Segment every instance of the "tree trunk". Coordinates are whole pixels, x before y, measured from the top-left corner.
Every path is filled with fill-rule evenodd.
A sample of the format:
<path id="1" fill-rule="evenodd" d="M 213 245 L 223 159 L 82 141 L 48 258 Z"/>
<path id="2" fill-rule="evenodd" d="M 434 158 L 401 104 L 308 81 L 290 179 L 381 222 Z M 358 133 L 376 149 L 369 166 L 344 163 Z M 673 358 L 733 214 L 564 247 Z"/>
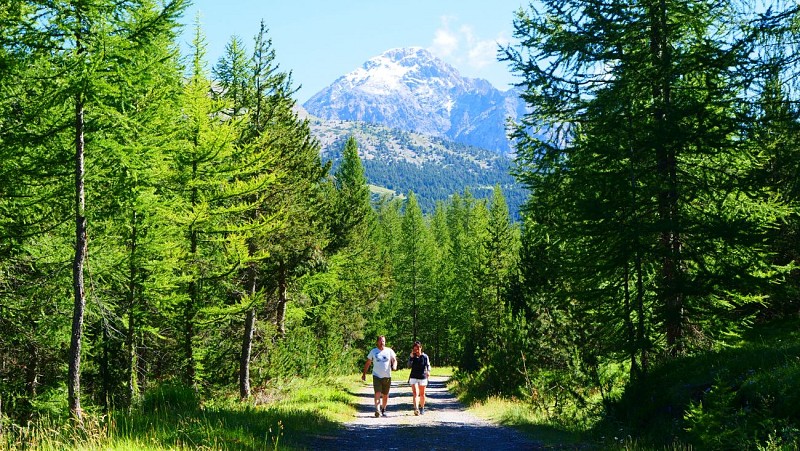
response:
<path id="1" fill-rule="evenodd" d="M 286 265 L 282 261 L 279 267 L 278 282 L 278 301 L 276 318 L 277 338 L 284 338 L 286 333 L 285 328 L 285 324 L 286 304 L 288 300 L 287 290 L 288 292 L 287 282 Z"/>
<path id="2" fill-rule="evenodd" d="M 678 230 L 677 159 L 675 145 L 669 141 L 671 137 L 669 110 L 671 105 L 671 57 L 667 34 L 668 30 L 666 4 L 665 0 L 660 0 L 653 4 L 650 14 L 651 28 L 650 47 L 652 59 L 657 75 L 653 83 L 654 122 L 656 133 L 656 159 L 657 171 L 661 186 L 658 196 L 658 211 L 661 228 L 660 242 L 663 254 L 661 271 L 662 283 L 659 293 L 662 308 L 668 351 L 673 357 L 683 352 L 683 303 L 679 287 L 680 275 L 680 251 L 681 243 Z"/>
<path id="3" fill-rule="evenodd" d="M 252 346 L 256 317 L 255 307 L 253 305 L 246 314 L 242 344 L 240 362 L 239 382 L 240 390 L 240 396 L 243 400 L 249 398 L 251 393 L 250 382 L 250 365 Z M 252 300 L 256 293 L 256 276 L 254 267 L 251 264 L 248 268 L 248 291 Z"/>
<path id="4" fill-rule="evenodd" d="M 128 408 L 131 408 L 138 395 L 136 378 L 137 374 L 136 370 L 137 366 L 136 331 L 136 298 L 137 294 L 136 287 L 137 268 L 136 265 L 137 236 L 138 230 L 136 226 L 137 214 L 134 209 L 132 212 L 132 224 L 131 241 L 129 249 L 129 264 L 128 297 L 128 324 L 126 338 L 126 348 L 128 364 L 127 385 Z"/>
<path id="5" fill-rule="evenodd" d="M 185 371 L 184 378 L 187 385 L 194 386 L 195 378 L 195 365 L 193 353 L 193 346 L 194 326 L 195 306 L 197 305 L 198 289 L 198 283 L 196 279 L 189 282 L 189 295 L 184 310 L 184 331 L 183 344 L 185 359 Z M 196 259 L 197 247 L 197 233 L 193 230 L 190 234 L 191 246 L 191 250 L 190 254 L 192 259 Z"/>
<path id="6" fill-rule="evenodd" d="M 26 390 L 30 400 L 32 400 L 36 395 L 38 383 L 38 366 L 39 360 L 38 349 L 32 342 L 27 346 L 29 357 L 28 364 L 26 367 Z"/>
<path id="7" fill-rule="evenodd" d="M 75 230 L 76 238 L 73 265 L 73 284 L 74 302 L 71 339 L 68 368 L 68 402 L 71 415 L 77 422 L 82 422 L 82 413 L 80 403 L 80 378 L 81 346 L 85 306 L 84 275 L 84 267 L 87 250 L 87 227 L 85 213 L 84 156 L 84 103 L 80 94 L 76 97 L 75 110 Z"/>
<path id="8" fill-rule="evenodd" d="M 189 296 L 184 309 L 184 331 L 183 344 L 185 359 L 185 370 L 184 379 L 186 384 L 190 386 L 194 386 L 195 380 L 195 365 L 193 353 L 194 321 L 196 307 L 199 303 L 198 297 L 199 293 L 198 282 L 199 274 L 195 274 L 189 283 L 188 292 Z M 190 258 L 196 264 L 198 248 L 198 232 L 190 225 L 189 235 L 190 241 Z M 194 209 L 198 202 L 198 188 L 193 186 L 191 196 L 191 204 Z M 194 181 L 198 178 L 198 164 L 195 160 L 192 165 L 192 177 Z M 198 144 L 197 141 L 194 142 L 195 148 Z"/>
<path id="9" fill-rule="evenodd" d="M 626 334 L 626 340 L 628 343 L 628 350 L 630 362 L 630 376 L 631 380 L 638 380 L 639 368 L 636 356 L 636 349 L 637 343 L 634 330 L 633 321 L 631 294 L 630 286 L 631 280 L 629 265 L 626 261 L 624 265 L 623 278 L 623 286 L 624 292 L 623 296 L 624 312 L 624 322 Z"/>
<path id="10" fill-rule="evenodd" d="M 250 380 L 250 364 L 252 345 L 256 315 L 255 308 L 251 307 L 246 314 L 241 354 L 239 383 L 240 387 L 240 396 L 243 400 L 249 398 L 251 393 Z"/>
<path id="11" fill-rule="evenodd" d="M 126 346 L 128 357 L 127 391 L 128 391 L 128 406 L 129 412 L 138 397 L 137 376 L 137 368 L 138 364 L 137 353 L 137 349 L 135 337 L 135 330 L 136 324 L 133 309 L 131 307 L 128 319 L 128 327 L 126 339 Z"/>

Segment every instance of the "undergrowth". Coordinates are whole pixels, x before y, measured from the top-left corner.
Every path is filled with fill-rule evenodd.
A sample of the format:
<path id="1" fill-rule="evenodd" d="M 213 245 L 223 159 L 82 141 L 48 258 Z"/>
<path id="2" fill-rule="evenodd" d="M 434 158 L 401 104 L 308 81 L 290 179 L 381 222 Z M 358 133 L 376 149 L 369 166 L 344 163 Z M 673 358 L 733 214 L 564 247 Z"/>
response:
<path id="1" fill-rule="evenodd" d="M 797 389 L 800 378 L 800 319 L 790 319 L 763 324 L 751 330 L 740 339 L 715 350 L 666 361 L 652 369 L 646 378 L 604 393 L 597 387 L 581 386 L 568 376 L 563 377 L 573 383 L 554 384 L 558 376 L 544 371 L 528 371 L 526 386 L 505 390 L 506 396 L 490 394 L 486 387 L 492 381 L 480 372 L 456 374 L 455 386 L 460 398 L 480 415 L 528 432 L 545 445 L 561 446 L 578 443 L 589 448 L 645 450 L 686 449 L 735 450 L 800 450 L 800 393 Z M 560 397 L 566 385 L 576 396 Z"/>
<path id="2" fill-rule="evenodd" d="M 5 425 L 0 440 L 0 449 L 15 449 L 59 450 L 68 449 L 99 450 L 183 449 L 202 450 L 262 450 L 302 448 L 303 436 L 337 429 L 343 421 L 354 414 L 354 400 L 350 392 L 353 377 L 345 378 L 325 378 L 295 379 L 273 382 L 255 392 L 249 401 L 243 402 L 233 393 L 218 393 L 201 400 L 193 389 L 177 384 L 166 384 L 147 392 L 139 405 L 131 413 L 115 412 L 105 415 L 88 412 L 81 427 L 73 427 L 69 421 L 62 418 L 43 417 L 26 425 Z"/>

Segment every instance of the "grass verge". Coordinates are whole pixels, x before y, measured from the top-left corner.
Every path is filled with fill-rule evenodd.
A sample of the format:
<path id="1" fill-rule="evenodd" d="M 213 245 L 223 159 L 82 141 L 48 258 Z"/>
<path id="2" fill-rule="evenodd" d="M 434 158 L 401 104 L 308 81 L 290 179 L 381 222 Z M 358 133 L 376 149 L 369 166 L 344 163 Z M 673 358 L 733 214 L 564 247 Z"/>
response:
<path id="1" fill-rule="evenodd" d="M 48 450 L 78 449 L 83 450 L 243 450 L 300 449 L 305 436 L 338 430 L 341 424 L 355 414 L 354 399 L 350 393 L 354 377 L 295 379 L 273 384 L 255 393 L 250 401 L 241 403 L 235 395 L 217 395 L 201 404 L 197 402 L 193 391 L 179 386 L 166 386 L 152 392 L 143 402 L 141 408 L 135 414 L 115 413 L 107 416 L 87 414 L 83 427 L 75 428 L 67 424 L 45 419 L 20 427 L 7 428 L 0 438 L 0 449 L 25 449 Z"/>
<path id="2" fill-rule="evenodd" d="M 281 450 L 305 449 L 304 439 L 310 435 L 334 432 L 356 415 L 355 395 L 363 386 L 359 373 L 350 376 L 284 380 L 277 381 L 255 390 L 250 400 L 242 402 L 235 393 L 218 393 L 200 402 L 193 389 L 178 385 L 165 384 L 148 392 L 138 409 L 132 414 L 117 412 L 106 415 L 86 413 L 83 427 L 75 428 L 63 419 L 41 419 L 23 426 L 7 425 L 0 437 L 0 449 L 62 450 L 66 449 L 131 451 L 136 450 Z M 450 376 L 453 372 L 452 368 L 433 368 L 432 376 Z M 399 382 L 408 379 L 409 369 L 404 369 L 393 373 L 393 378 Z"/>

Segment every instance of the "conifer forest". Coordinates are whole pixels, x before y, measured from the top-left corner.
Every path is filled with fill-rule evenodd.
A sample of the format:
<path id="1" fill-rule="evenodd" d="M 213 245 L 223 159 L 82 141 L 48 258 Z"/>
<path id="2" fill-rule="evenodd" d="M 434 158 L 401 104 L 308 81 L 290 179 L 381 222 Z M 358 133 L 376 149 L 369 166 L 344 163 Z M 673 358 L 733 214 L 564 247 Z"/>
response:
<path id="1" fill-rule="evenodd" d="M 597 393 L 607 400 L 669 361 L 714 350 L 758 323 L 797 315 L 800 308 L 800 100 L 798 86 L 800 19 L 797 2 L 717 0 L 541 0 L 508 15 L 514 41 L 498 49 L 498 56 L 517 76 L 529 113 L 508 132 L 517 150 L 511 174 L 531 192 L 514 219 L 499 185 L 488 198 L 459 191 L 424 215 L 417 194 L 377 199 L 371 196 L 355 138 L 345 142 L 338 165 L 323 160 L 307 122 L 296 114 L 291 68 L 279 67 L 266 23 L 254 37 L 232 37 L 219 61 L 206 61 L 203 28 L 196 23 L 189 53 L 177 45 L 186 0 L 73 0 L 57 2 L 0 0 L 0 417 L 20 425 L 51 410 L 80 420 L 86 411 L 130 410 L 147 391 L 166 383 L 183 384 L 203 395 L 229 389 L 245 399 L 270 379 L 358 372 L 378 334 L 401 355 L 421 339 L 434 366 L 453 366 L 492 396 L 525 396 L 535 392 L 540 403 L 570 399 L 578 405 Z"/>

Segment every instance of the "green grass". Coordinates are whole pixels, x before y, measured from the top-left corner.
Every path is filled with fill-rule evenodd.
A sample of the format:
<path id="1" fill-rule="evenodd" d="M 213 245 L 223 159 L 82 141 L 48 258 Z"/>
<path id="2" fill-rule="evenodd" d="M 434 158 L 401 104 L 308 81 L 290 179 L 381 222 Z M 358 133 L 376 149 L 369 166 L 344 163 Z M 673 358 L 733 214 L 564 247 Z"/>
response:
<path id="1" fill-rule="evenodd" d="M 310 435 L 336 431 L 356 414 L 355 393 L 364 386 L 359 373 L 344 377 L 314 378 L 274 382 L 268 386 L 255 390 L 251 399 L 242 403 L 235 393 L 220 393 L 200 401 L 193 390 L 177 385 L 166 384 L 148 392 L 136 412 L 132 414 L 117 412 L 105 416 L 86 412 L 84 426 L 76 429 L 62 419 L 42 419 L 24 426 L 6 426 L 4 435 L 0 435 L 0 449 L 30 449 L 50 451 L 69 449 L 130 451 L 135 450 L 289 450 L 303 448 L 303 439 Z M 433 376 L 448 376 L 452 374 L 452 368 L 433 368 Z M 393 378 L 400 382 L 407 380 L 409 369 L 393 372 Z"/>
<path id="2" fill-rule="evenodd" d="M 375 185 L 369 185 L 370 192 L 382 196 L 398 197 L 404 200 L 405 195 L 400 193 L 400 194 L 393 190 L 383 187 Z"/>
<path id="3" fill-rule="evenodd" d="M 480 417 L 502 425 L 512 427 L 524 433 L 535 441 L 540 442 L 547 446 L 561 446 L 578 445 L 582 443 L 584 439 L 583 431 L 579 428 L 569 424 L 559 423 L 556 419 L 542 413 L 529 404 L 521 401 L 496 397 L 491 397 L 485 400 L 473 402 L 468 410 Z"/>
<path id="4" fill-rule="evenodd" d="M 302 438 L 308 435 L 337 430 L 341 424 L 355 414 L 354 398 L 350 393 L 356 379 L 352 377 L 332 378 L 296 379 L 267 387 L 255 393 L 252 400 L 241 403 L 234 394 L 218 395 L 202 404 L 195 399 L 192 391 L 177 387 L 155 390 L 144 399 L 141 410 L 135 414 L 117 413 L 106 416 L 87 414 L 83 428 L 74 428 L 67 424 L 44 419 L 24 427 L 6 428 L 6 432 L 0 439 L 0 449 L 26 449 L 49 450 L 77 449 L 86 450 L 174 450 L 178 449 L 207 450 L 247 450 L 294 449 L 302 447 Z"/>

